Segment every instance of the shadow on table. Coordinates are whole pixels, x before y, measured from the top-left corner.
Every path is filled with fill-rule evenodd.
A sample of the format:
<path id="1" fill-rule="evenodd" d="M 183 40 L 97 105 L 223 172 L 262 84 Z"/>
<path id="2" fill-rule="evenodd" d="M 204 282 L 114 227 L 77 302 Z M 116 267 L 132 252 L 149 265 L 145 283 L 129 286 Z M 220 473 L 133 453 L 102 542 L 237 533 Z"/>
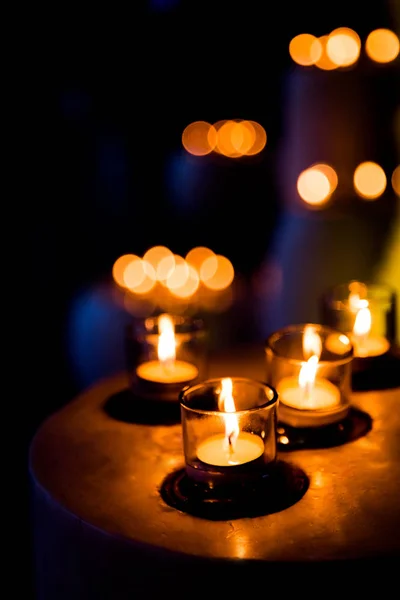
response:
<path id="1" fill-rule="evenodd" d="M 180 423 L 180 402 L 154 401 L 135 395 L 131 389 L 126 388 L 109 397 L 106 401 L 103 407 L 106 413 L 113 419 L 123 422 L 150 425 L 172 425 Z"/>
<path id="2" fill-rule="evenodd" d="M 352 387 L 353 391 L 373 391 L 393 389 L 400 386 L 400 348 L 394 347 L 385 355 L 377 359 L 367 360 L 369 359 L 363 359 L 357 363 L 360 364 L 364 363 L 364 368 L 360 367 L 353 371 L 352 378 Z"/>
<path id="3" fill-rule="evenodd" d="M 160 494 L 165 503 L 174 508 L 200 518 L 216 521 L 263 516 L 283 511 L 298 502 L 305 494 L 309 487 L 309 478 L 303 470 L 293 463 L 282 460 L 278 460 L 268 471 L 265 475 L 255 482 L 244 481 L 240 484 L 209 486 L 203 483 L 194 482 L 186 473 L 185 469 L 179 469 L 169 474 L 164 480 L 160 489 Z"/>

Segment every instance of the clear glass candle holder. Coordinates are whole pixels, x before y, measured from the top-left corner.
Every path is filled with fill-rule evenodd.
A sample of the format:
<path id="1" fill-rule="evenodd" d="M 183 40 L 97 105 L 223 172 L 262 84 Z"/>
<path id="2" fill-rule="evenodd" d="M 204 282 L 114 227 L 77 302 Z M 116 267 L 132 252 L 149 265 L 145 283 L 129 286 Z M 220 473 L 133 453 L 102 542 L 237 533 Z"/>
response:
<path id="1" fill-rule="evenodd" d="M 133 391 L 139 397 L 156 401 L 175 402 L 179 407 L 179 393 L 183 387 L 197 383 L 207 377 L 207 367 L 208 363 L 206 330 L 202 320 L 187 316 L 164 314 L 157 316 L 135 321 L 126 330 L 126 346 L 127 366 Z"/>
<path id="2" fill-rule="evenodd" d="M 371 363 L 371 361 L 384 357 L 396 342 L 396 292 L 385 284 L 365 283 L 358 281 L 351 281 L 333 287 L 326 291 L 321 300 L 321 320 L 327 325 L 346 334 L 352 341 L 354 348 L 354 355 L 353 370 L 359 370 Z M 330 340 L 333 345 L 334 340 Z"/>
<path id="3" fill-rule="evenodd" d="M 277 393 L 269 384 L 242 377 L 210 379 L 193 386 L 186 387 L 180 394 L 184 454 L 187 476 L 194 482 L 213 488 L 217 486 L 231 486 L 257 483 L 268 475 L 268 468 L 275 463 L 277 454 L 276 426 L 277 422 Z"/>
<path id="4" fill-rule="evenodd" d="M 350 408 L 351 378 L 351 365 L 353 357 L 353 347 L 349 338 L 340 332 L 318 324 L 299 324 L 289 326 L 274 333 L 266 340 L 266 376 L 278 393 L 279 403 L 278 420 L 287 425 L 298 428 L 311 428 L 324 426 L 339 422 L 345 418 Z M 330 348 L 327 344 L 328 339 L 335 340 L 335 345 Z"/>

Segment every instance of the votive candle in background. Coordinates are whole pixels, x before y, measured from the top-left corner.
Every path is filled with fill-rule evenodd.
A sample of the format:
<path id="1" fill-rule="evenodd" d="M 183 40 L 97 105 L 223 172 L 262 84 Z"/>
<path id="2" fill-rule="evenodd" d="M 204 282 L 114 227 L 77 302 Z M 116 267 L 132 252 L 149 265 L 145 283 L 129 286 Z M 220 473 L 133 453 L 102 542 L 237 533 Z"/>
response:
<path id="1" fill-rule="evenodd" d="M 288 326 L 274 333 L 266 340 L 266 376 L 278 393 L 279 404 L 278 420 L 290 426 L 303 428 L 324 426 L 343 420 L 347 415 L 350 407 L 351 377 L 351 364 L 353 357 L 353 347 L 349 338 L 341 333 L 317 324 L 300 324 Z M 337 336 L 337 353 L 327 349 L 326 341 L 331 336 Z"/>

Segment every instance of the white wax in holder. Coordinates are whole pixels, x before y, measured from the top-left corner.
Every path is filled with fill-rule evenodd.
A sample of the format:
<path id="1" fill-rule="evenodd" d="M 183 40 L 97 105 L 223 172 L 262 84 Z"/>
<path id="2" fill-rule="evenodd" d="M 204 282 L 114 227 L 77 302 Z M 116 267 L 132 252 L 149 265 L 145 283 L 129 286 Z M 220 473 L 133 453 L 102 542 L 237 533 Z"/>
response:
<path id="1" fill-rule="evenodd" d="M 227 443 L 226 434 L 218 434 L 211 436 L 200 443 L 197 449 L 197 456 L 199 460 L 206 464 L 215 466 L 232 467 L 245 464 L 257 459 L 264 453 L 264 441 L 257 435 L 246 432 L 241 432 L 231 448 Z"/>
<path id="2" fill-rule="evenodd" d="M 149 382 L 171 384 L 181 383 L 183 384 L 194 380 L 198 375 L 198 370 L 196 366 L 188 362 L 180 360 L 176 360 L 167 366 L 160 361 L 156 360 L 153 360 L 142 363 L 136 368 L 136 373 L 138 377 Z"/>
<path id="3" fill-rule="evenodd" d="M 280 402 L 297 409 L 304 410 L 316 410 L 321 409 L 326 410 L 340 405 L 340 391 L 335 385 L 325 378 L 316 378 L 311 388 L 308 392 L 299 385 L 298 377 L 287 377 L 282 379 L 277 386 L 277 391 Z"/>

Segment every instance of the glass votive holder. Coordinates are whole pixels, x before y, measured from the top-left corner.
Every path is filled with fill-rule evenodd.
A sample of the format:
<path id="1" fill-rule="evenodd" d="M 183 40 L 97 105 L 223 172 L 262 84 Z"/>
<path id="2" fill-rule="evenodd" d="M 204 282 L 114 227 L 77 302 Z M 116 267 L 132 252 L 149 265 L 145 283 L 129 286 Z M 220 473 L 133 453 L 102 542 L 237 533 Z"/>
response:
<path id="1" fill-rule="evenodd" d="M 166 314 L 162 314 L 157 316 L 135 321 L 126 331 L 126 346 L 127 366 L 132 390 L 138 397 L 159 402 L 175 402 L 179 407 L 179 394 L 182 388 L 202 380 L 207 376 L 207 367 L 208 361 L 206 331 L 202 320 L 188 316 Z"/>
<path id="2" fill-rule="evenodd" d="M 266 378 L 276 390 L 279 398 L 278 421 L 295 428 L 314 428 L 337 423 L 345 418 L 350 408 L 351 378 L 351 365 L 353 357 L 353 347 L 348 337 L 340 332 L 318 324 L 300 324 L 288 326 L 270 335 L 266 341 Z M 332 336 L 336 341 L 336 346 L 333 350 L 327 347 L 327 340 Z"/>
<path id="3" fill-rule="evenodd" d="M 321 320 L 327 325 L 346 334 L 350 338 L 354 348 L 353 371 L 359 371 L 369 367 L 375 361 L 386 356 L 396 340 L 396 292 L 386 284 L 366 283 L 358 281 L 350 281 L 350 282 L 337 285 L 327 290 L 321 299 Z M 335 337 L 327 341 L 327 345 L 336 352 Z"/>
<path id="4" fill-rule="evenodd" d="M 210 379 L 193 386 L 183 389 L 180 395 L 184 454 L 187 477 L 197 484 L 203 484 L 212 489 L 224 486 L 230 488 L 260 482 L 268 475 L 268 468 L 275 463 L 277 454 L 276 426 L 277 422 L 277 393 L 270 385 L 251 379 L 239 377 Z"/>

